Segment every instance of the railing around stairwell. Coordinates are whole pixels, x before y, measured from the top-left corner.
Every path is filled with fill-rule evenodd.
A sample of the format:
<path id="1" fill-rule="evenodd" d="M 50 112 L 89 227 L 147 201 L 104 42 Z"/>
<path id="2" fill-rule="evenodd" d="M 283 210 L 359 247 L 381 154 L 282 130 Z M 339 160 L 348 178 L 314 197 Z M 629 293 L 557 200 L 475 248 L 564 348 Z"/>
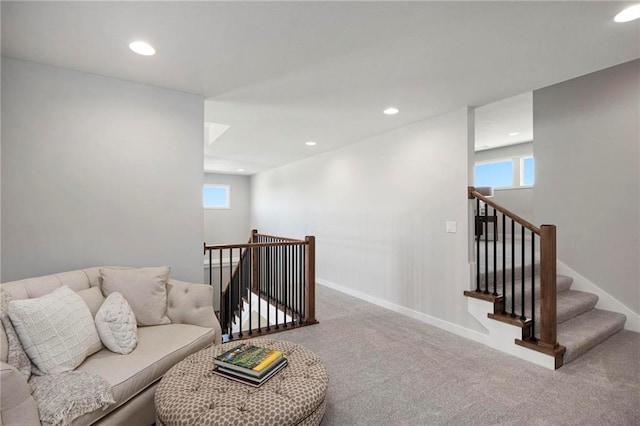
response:
<path id="1" fill-rule="evenodd" d="M 309 235 L 303 240 L 299 240 L 263 234 L 259 234 L 257 230 L 253 230 L 249 242 L 242 244 L 204 245 L 204 251 L 209 257 L 209 284 L 219 286 L 219 304 L 218 315 L 224 335 L 229 339 L 241 338 L 285 330 L 292 327 L 317 323 L 315 316 L 315 238 Z M 245 309 L 248 313 L 247 324 L 243 324 L 242 318 Z M 217 274 L 213 272 L 216 262 L 219 266 Z M 254 321 L 254 313 L 257 317 Z"/>
<path id="2" fill-rule="evenodd" d="M 468 296 L 494 301 L 495 311 L 489 314 L 490 318 L 522 327 L 522 339 L 515 340 L 517 344 L 554 356 L 556 360 L 556 368 L 561 367 L 564 348 L 557 343 L 556 284 L 556 227 L 552 225 L 544 225 L 537 227 L 484 196 L 473 187 L 469 187 L 469 199 L 475 199 L 475 218 L 476 290 L 464 294 Z M 536 271 L 539 263 L 540 297 L 536 300 Z M 539 303 L 540 323 L 539 338 L 536 328 L 536 303 Z M 485 211 L 481 214 L 481 202 L 485 204 Z"/>

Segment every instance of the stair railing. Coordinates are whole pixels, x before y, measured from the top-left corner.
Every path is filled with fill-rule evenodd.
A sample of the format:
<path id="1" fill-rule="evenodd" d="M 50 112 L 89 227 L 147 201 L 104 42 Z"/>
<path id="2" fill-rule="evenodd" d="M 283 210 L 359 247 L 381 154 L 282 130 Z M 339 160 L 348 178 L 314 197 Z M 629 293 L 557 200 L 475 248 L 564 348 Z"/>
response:
<path id="1" fill-rule="evenodd" d="M 225 339 L 245 338 L 245 330 L 250 337 L 259 332 L 264 334 L 287 329 L 291 327 L 313 324 L 317 323 L 315 316 L 315 237 L 309 235 L 303 240 L 260 234 L 253 229 L 249 242 L 242 244 L 204 245 L 204 252 L 209 258 L 209 285 L 220 285 L 220 293 L 218 315 Z M 234 337 L 233 326 L 237 318 L 241 318 L 245 308 L 249 310 L 248 331 L 240 321 L 239 329 Z M 218 276 L 214 278 L 214 262 L 219 264 Z M 253 312 L 258 314 L 257 324 L 253 324 Z M 266 328 L 262 324 L 262 319 L 266 319 Z M 234 252 L 239 256 L 234 262 Z"/>
<path id="2" fill-rule="evenodd" d="M 475 199 L 476 287 L 475 291 L 464 293 L 468 296 L 494 301 L 497 309 L 488 317 L 522 327 L 522 339 L 516 339 L 517 344 L 554 356 L 558 368 L 561 364 L 564 351 L 557 341 L 556 282 L 556 225 L 544 225 L 537 227 L 476 191 L 474 187 L 468 187 L 469 199 Z M 539 240 L 540 290 L 539 306 L 540 310 L 540 338 L 536 337 L 535 321 L 536 309 L 536 291 L 535 287 L 537 258 L 536 247 L 536 240 Z M 503 241 L 501 253 L 498 253 L 496 241 Z M 510 239 L 510 263 L 507 259 L 507 246 Z M 525 295 L 528 284 L 531 292 L 528 302 Z M 500 255 L 502 269 L 499 275 L 498 260 Z M 489 243 L 489 230 L 492 230 L 493 242 Z M 520 251 L 516 253 L 516 241 L 520 242 Z M 481 201 L 486 205 L 482 214 L 480 206 Z M 521 281 L 520 288 L 515 287 L 517 278 Z M 520 266 L 516 265 L 517 254 L 520 256 Z M 530 256 L 530 265 L 526 265 L 526 256 Z M 525 316 L 528 308 L 530 317 Z M 498 229 L 502 225 L 501 236 Z M 526 241 L 529 232 L 530 242 Z M 526 254 L 528 244 L 530 253 Z M 489 208 L 493 209 L 489 215 Z M 519 233 L 519 240 L 515 238 Z M 509 236 L 507 229 L 511 231 Z M 516 297 L 518 290 L 520 295 Z"/>

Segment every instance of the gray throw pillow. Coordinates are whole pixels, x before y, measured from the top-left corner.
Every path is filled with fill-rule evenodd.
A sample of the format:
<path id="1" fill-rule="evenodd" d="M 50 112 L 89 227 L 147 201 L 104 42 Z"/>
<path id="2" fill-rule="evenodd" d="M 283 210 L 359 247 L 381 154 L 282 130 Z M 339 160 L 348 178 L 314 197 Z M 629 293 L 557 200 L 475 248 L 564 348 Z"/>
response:
<path id="1" fill-rule="evenodd" d="M 101 268 L 100 273 L 102 281 L 102 292 L 106 297 L 115 292 L 121 293 L 135 315 L 138 326 L 147 326 L 167 324 L 172 323 L 167 315 L 167 293 L 166 286 L 170 271 L 168 266 L 162 267 L 151 267 L 132 269 Z"/>

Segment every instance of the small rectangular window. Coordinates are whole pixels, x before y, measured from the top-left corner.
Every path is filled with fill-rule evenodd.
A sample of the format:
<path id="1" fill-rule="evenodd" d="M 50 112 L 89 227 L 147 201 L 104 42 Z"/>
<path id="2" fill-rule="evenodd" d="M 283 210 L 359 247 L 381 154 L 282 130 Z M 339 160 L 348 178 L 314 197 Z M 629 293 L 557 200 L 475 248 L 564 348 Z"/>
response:
<path id="1" fill-rule="evenodd" d="M 227 185 L 208 185 L 203 186 L 203 207 L 206 209 L 230 209 L 230 187 Z"/>
<path id="2" fill-rule="evenodd" d="M 474 165 L 474 186 L 479 187 L 489 186 L 494 188 L 499 187 L 513 187 L 513 164 L 512 160 L 507 160 L 505 161 L 494 162 Z"/>
<path id="3" fill-rule="evenodd" d="M 534 176 L 534 157 L 525 157 L 521 158 L 520 165 L 520 186 L 533 186 L 535 181 Z"/>

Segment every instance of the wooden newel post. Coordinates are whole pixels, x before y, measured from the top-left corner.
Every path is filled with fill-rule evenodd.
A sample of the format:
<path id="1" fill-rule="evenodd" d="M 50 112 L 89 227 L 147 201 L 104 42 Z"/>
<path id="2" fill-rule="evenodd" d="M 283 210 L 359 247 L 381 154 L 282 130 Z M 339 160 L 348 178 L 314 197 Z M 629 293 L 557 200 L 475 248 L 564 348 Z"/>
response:
<path id="1" fill-rule="evenodd" d="M 557 340 L 557 321 L 556 298 L 556 229 L 555 225 L 542 225 L 540 228 L 540 261 L 541 273 L 540 306 L 540 321 L 541 327 L 539 344 L 555 349 L 558 345 Z"/>
<path id="2" fill-rule="evenodd" d="M 305 320 L 306 324 L 316 324 L 315 313 L 315 236 L 306 236 L 305 240 L 306 244 L 305 257 Z"/>

